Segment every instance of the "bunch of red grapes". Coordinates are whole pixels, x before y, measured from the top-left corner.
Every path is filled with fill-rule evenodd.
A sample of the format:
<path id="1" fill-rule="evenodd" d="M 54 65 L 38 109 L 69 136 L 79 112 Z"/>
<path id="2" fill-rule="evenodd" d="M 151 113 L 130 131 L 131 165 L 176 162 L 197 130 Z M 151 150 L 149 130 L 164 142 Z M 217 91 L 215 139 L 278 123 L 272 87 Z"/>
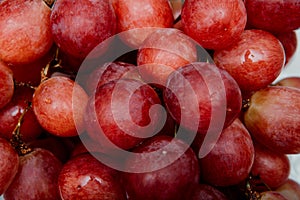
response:
<path id="1" fill-rule="evenodd" d="M 288 155 L 300 153 L 300 77 L 291 77 L 275 82 L 294 54 L 297 47 L 296 30 L 300 28 L 300 0 L 184 0 L 0 0 L 0 195 L 6 200 L 73 200 L 77 199 L 104 200 L 208 200 L 245 199 L 300 200 L 300 181 L 289 179 L 291 165 Z"/>

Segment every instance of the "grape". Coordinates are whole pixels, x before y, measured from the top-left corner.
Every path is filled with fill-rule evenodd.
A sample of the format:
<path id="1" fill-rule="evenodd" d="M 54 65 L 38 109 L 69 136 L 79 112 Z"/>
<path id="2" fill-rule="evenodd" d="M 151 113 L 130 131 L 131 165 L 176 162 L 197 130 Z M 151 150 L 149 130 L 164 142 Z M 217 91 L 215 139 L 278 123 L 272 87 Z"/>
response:
<path id="1" fill-rule="evenodd" d="M 118 32 L 127 31 L 121 37 L 124 42 L 130 46 L 138 48 L 149 35 L 158 28 L 167 28 L 172 27 L 174 20 L 172 10 L 169 4 L 168 0 L 145 0 L 141 1 L 131 0 L 113 0 L 112 3 L 114 9 L 117 17 L 117 22 Z M 152 17 L 155 16 L 155 18 Z"/>
<path id="2" fill-rule="evenodd" d="M 120 200 L 125 199 L 125 193 L 122 188 L 118 173 L 118 172 L 104 165 L 97 160 L 89 154 L 82 154 L 68 161 L 63 167 L 60 173 L 58 182 L 61 198 L 65 200 L 74 199 L 99 200 L 107 199 L 112 200 Z"/>
<path id="3" fill-rule="evenodd" d="M 196 46 L 195 42 L 188 37 L 180 31 L 176 29 L 159 29 L 150 34 L 139 49 L 138 53 L 137 62 L 139 71 L 143 79 L 148 83 L 153 84 L 158 87 L 164 87 L 166 83 L 168 76 L 176 69 L 180 67 L 191 63 L 197 61 L 197 53 Z"/>
<path id="4" fill-rule="evenodd" d="M 67 147 L 65 143 L 60 139 L 62 138 L 55 137 L 51 135 L 50 136 L 32 141 L 28 143 L 27 143 L 29 147 L 34 149 L 38 148 L 45 149 L 49 151 L 57 158 L 63 163 L 65 163 L 69 158 L 70 151 Z"/>
<path id="5" fill-rule="evenodd" d="M 270 1 L 264 0 L 245 0 L 245 5 L 247 12 L 247 19 L 249 24 L 255 28 L 264 30 L 272 32 L 286 32 L 294 30 L 300 28 L 300 4 L 299 0 L 284 0 L 286 1 L 278 0 L 274 0 Z"/>
<path id="6" fill-rule="evenodd" d="M 11 183 L 13 179 L 17 173 L 18 169 L 19 157 L 17 153 L 11 146 L 9 142 L 2 138 L 0 138 L 0 194 L 1 196 Z"/>
<path id="7" fill-rule="evenodd" d="M 276 85 L 281 86 L 285 86 L 292 87 L 300 89 L 300 77 L 287 77 L 283 79 L 282 79 L 276 83 Z"/>
<path id="8" fill-rule="evenodd" d="M 287 32 L 279 33 L 275 34 L 275 35 L 279 40 L 283 46 L 285 51 L 286 60 L 285 65 L 292 59 L 296 51 L 297 45 L 297 37 L 295 31 L 289 31 L 291 32 Z"/>
<path id="9" fill-rule="evenodd" d="M 62 51 L 75 57 L 84 58 L 99 44 L 116 33 L 116 18 L 109 1 L 97 0 L 83 0 L 79 1 L 69 0 L 57 0 L 55 3 L 51 13 L 51 25 L 53 37 L 55 42 Z M 95 56 L 102 53 L 102 49 L 97 51 Z"/>
<path id="10" fill-rule="evenodd" d="M 263 200 L 289 200 L 287 199 L 281 194 L 277 192 L 273 191 L 265 191 L 267 192 L 263 192 L 260 196 L 260 199 Z"/>
<path id="11" fill-rule="evenodd" d="M 239 40 L 233 45 L 225 49 L 215 51 L 214 56 L 214 60 L 217 66 L 228 71 L 237 82 L 242 91 L 255 91 L 263 88 L 269 85 L 277 78 L 281 71 L 284 65 L 285 59 L 284 51 L 282 46 L 279 40 L 274 36 L 267 32 L 259 30 L 245 30 L 242 34 Z"/>
<path id="12" fill-rule="evenodd" d="M 168 78 L 164 95 L 164 101 L 169 112 L 176 122 L 186 128 L 192 131 L 198 131 L 199 133 L 206 134 L 211 123 L 219 124 L 221 129 L 229 125 L 237 116 L 241 108 L 241 94 L 238 85 L 234 80 L 227 72 L 216 67 L 215 65 L 207 63 L 196 62 L 182 67 L 173 72 Z"/>
<path id="13" fill-rule="evenodd" d="M 41 0 L 4 0 L 0 2 L 0 59 L 8 63 L 30 63 L 40 58 L 46 54 L 52 46 L 53 42 L 50 25 L 50 17 L 51 9 Z"/>
<path id="14" fill-rule="evenodd" d="M 241 0 L 229 0 L 231 1 L 224 0 L 218 1 L 208 0 L 204 1 L 192 0 L 185 0 L 182 10 L 181 14 L 182 18 L 182 24 L 184 32 L 189 36 L 194 39 L 203 47 L 207 49 L 222 49 L 227 47 L 233 44 L 239 37 L 243 31 L 246 25 L 246 10 L 244 4 Z"/>
<path id="15" fill-rule="evenodd" d="M 36 116 L 38 120 L 42 127 L 50 133 L 59 136 L 66 137 L 75 136 L 83 132 L 84 128 L 83 119 L 83 115 L 88 99 L 88 97 L 84 90 L 76 83 L 72 80 L 68 78 L 60 76 L 56 76 L 48 79 L 39 85 L 34 94 L 33 99 L 33 109 Z"/>
<path id="16" fill-rule="evenodd" d="M 123 175 L 124 183 L 129 199 L 142 199 L 147 200 L 158 199 L 162 199 L 166 200 L 170 199 L 174 200 L 181 199 L 185 199 L 188 189 L 193 185 L 199 181 L 199 169 L 197 157 L 193 151 L 189 148 L 185 151 L 182 150 L 186 148 L 186 144 L 179 140 L 166 136 L 157 136 L 150 139 L 133 150 L 134 153 L 139 153 L 138 158 L 134 157 L 128 159 L 125 167 L 138 171 L 142 169 L 146 171 L 145 173 L 124 173 Z M 170 161 L 178 157 L 175 162 L 169 163 Z M 153 171 L 152 168 L 158 169 Z M 168 144 L 172 145 L 166 146 Z M 155 151 L 155 153 L 150 153 Z"/>
<path id="17" fill-rule="evenodd" d="M 41 72 L 43 68 L 44 67 L 50 62 L 53 57 L 53 54 L 55 49 L 51 48 L 48 52 L 47 54 L 40 58 L 31 62 L 24 64 L 25 63 L 17 64 L 8 63 L 9 68 L 13 71 L 13 75 L 15 82 L 20 83 L 25 83 L 35 87 L 39 85 L 40 84 L 41 76 Z"/>
<path id="18" fill-rule="evenodd" d="M 252 141 L 249 133 L 242 123 L 237 119 L 230 125 L 230 126 L 223 130 L 217 142 L 214 146 L 211 152 L 205 157 L 200 160 L 200 165 L 202 176 L 203 181 L 216 186 L 228 186 L 237 184 L 246 179 L 249 174 L 254 161 L 254 149 Z"/>
<path id="19" fill-rule="evenodd" d="M 0 109 L 4 107 L 7 103 L 8 104 L 12 97 L 14 92 L 14 88 L 13 73 L 8 67 L 7 65 L 0 61 Z"/>
<path id="20" fill-rule="evenodd" d="M 278 192 L 283 195 L 286 199 L 293 200 L 300 200 L 300 184 L 295 181 L 291 179 L 288 179 L 285 183 L 275 190 Z"/>
<path id="21" fill-rule="evenodd" d="M 89 94 L 93 94 L 97 88 L 111 81 L 117 80 L 121 78 L 133 78 L 140 79 L 139 75 L 137 71 L 137 67 L 134 65 L 122 62 L 113 62 L 111 63 L 105 63 L 105 64 L 98 67 L 90 74 L 86 84 L 86 90 L 87 90 Z"/>
<path id="22" fill-rule="evenodd" d="M 84 133 L 83 133 L 80 138 L 80 142 L 76 144 L 71 154 L 71 158 L 73 158 L 77 156 L 85 153 L 89 153 L 102 152 L 101 149 L 101 145 L 100 147 L 98 142 L 94 140 L 89 137 L 88 134 Z"/>
<path id="23" fill-rule="evenodd" d="M 0 136 L 8 139 L 12 139 L 12 135 L 14 130 L 18 123 L 19 119 L 23 113 L 29 105 L 29 101 L 31 103 L 34 90 L 28 87 L 22 86 L 17 86 L 15 89 L 14 94 L 12 99 L 4 108 L 0 109 Z M 36 117 L 32 109 L 29 109 L 24 116 L 20 128 L 20 132 L 23 141 L 28 142 L 33 140 L 40 136 L 43 130 L 38 122 Z"/>
<path id="24" fill-rule="evenodd" d="M 58 181 L 58 176 L 62 167 L 62 165 L 58 159 L 54 155 L 48 151 L 43 149 L 35 149 L 30 153 L 20 157 L 19 168 L 17 173 L 13 181 L 8 188 L 4 194 L 5 200 L 23 200 L 25 199 L 38 200 L 42 199 L 47 200 L 56 200 L 60 199 L 59 197 L 57 181 Z"/>
<path id="25" fill-rule="evenodd" d="M 205 184 L 198 184 L 194 186 L 193 186 L 191 190 L 191 196 L 188 198 L 191 200 L 228 200 L 228 198 L 221 192 L 217 189 L 209 185 Z"/>
<path id="26" fill-rule="evenodd" d="M 244 115 L 244 121 L 247 128 L 254 138 L 260 143 L 271 149 L 273 151 L 285 154 L 291 154 L 300 153 L 300 90 L 295 88 L 280 86 L 270 86 L 255 93 L 250 100 L 250 106 Z"/>
<path id="27" fill-rule="evenodd" d="M 109 148 L 115 148 L 102 136 L 106 136 L 115 145 L 124 149 L 130 149 L 142 141 L 143 141 L 143 137 L 152 136 L 160 126 L 160 122 L 162 119 L 162 113 L 160 108 L 155 106 L 160 106 L 160 100 L 158 96 L 150 86 L 143 83 L 143 82 L 132 79 L 121 79 L 118 81 L 112 81 L 98 88 L 96 94 L 90 97 L 85 116 L 85 120 L 88 132 L 91 138 L 95 139 L 102 147 Z"/>
<path id="28" fill-rule="evenodd" d="M 264 184 L 273 189 L 275 189 L 284 183 L 288 178 L 290 171 L 290 165 L 288 157 L 284 154 L 280 154 L 272 151 L 260 145 L 257 144 L 253 147 L 255 147 L 255 156 L 254 163 L 252 167 L 251 172 L 252 175 L 257 177 L 258 176 Z"/>

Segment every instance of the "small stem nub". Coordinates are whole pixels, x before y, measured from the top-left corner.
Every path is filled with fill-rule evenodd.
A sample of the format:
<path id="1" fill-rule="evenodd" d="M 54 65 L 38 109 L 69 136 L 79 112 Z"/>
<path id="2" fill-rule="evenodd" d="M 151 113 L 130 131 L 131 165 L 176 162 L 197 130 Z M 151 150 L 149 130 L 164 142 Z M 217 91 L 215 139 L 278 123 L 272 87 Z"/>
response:
<path id="1" fill-rule="evenodd" d="M 32 150 L 32 149 L 26 145 L 22 139 L 22 137 L 20 131 L 21 126 L 25 115 L 31 107 L 31 103 L 29 102 L 28 101 L 28 105 L 25 109 L 21 115 L 15 128 L 13 131 L 12 135 L 12 139 L 10 140 L 11 144 L 18 153 L 20 156 L 25 155 L 33 151 Z"/>
<path id="2" fill-rule="evenodd" d="M 244 112 L 247 111 L 250 106 L 250 99 L 243 99 L 242 102 L 242 109 Z"/>

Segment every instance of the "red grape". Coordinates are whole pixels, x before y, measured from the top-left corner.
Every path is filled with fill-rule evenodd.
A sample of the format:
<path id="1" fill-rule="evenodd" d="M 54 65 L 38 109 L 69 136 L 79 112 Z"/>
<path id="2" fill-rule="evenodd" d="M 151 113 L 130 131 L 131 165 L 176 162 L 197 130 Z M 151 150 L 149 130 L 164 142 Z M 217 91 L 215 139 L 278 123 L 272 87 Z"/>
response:
<path id="1" fill-rule="evenodd" d="M 271 86 L 254 93 L 250 100 L 250 106 L 244 116 L 244 121 L 247 128 L 255 139 L 260 143 L 268 147 L 273 151 L 286 154 L 300 153 L 300 90 L 295 88 L 280 86 Z"/>
<path id="2" fill-rule="evenodd" d="M 191 39 L 180 31 L 176 29 L 158 29 L 151 34 L 144 42 L 139 49 L 138 53 L 137 62 L 139 71 L 142 77 L 147 83 L 154 84 L 159 87 L 164 87 L 166 83 L 168 76 L 176 69 L 187 64 L 197 61 L 197 56 L 196 43 Z"/>
<path id="3" fill-rule="evenodd" d="M 200 168 L 202 173 L 202 177 L 204 181 L 210 184 L 217 186 L 227 186 L 234 185 L 239 183 L 247 178 L 249 174 L 254 161 L 254 149 L 253 145 L 252 140 L 249 133 L 242 123 L 237 119 L 230 125 L 225 129 L 224 129 L 220 136 L 220 137 L 209 154 L 205 157 L 200 160 Z"/>
<path id="4" fill-rule="evenodd" d="M 253 147 L 255 147 L 255 156 L 254 163 L 251 170 L 251 174 L 256 177 L 258 176 L 262 182 L 272 189 L 275 189 L 284 183 L 288 178 L 290 171 L 290 165 L 288 157 L 284 154 L 280 154 L 272 151 L 260 145 L 257 144 Z"/>
<path id="5" fill-rule="evenodd" d="M 292 87 L 300 89 L 300 77 L 287 77 L 285 78 L 284 78 L 277 82 L 276 85 L 281 86 L 285 86 Z"/>
<path id="6" fill-rule="evenodd" d="M 211 0 L 202 1 L 194 0 L 185 0 L 181 13 L 183 29 L 185 33 L 194 39 L 203 47 L 209 49 L 222 49 L 231 45 L 237 40 L 243 31 L 246 25 L 246 10 L 244 4 L 241 0 L 217 0 L 219 1 Z"/>
<path id="7" fill-rule="evenodd" d="M 111 200 L 120 200 L 125 199 L 125 193 L 122 188 L 120 180 L 116 171 L 108 167 L 101 163 L 96 159 L 92 156 L 88 154 L 82 154 L 68 161 L 63 167 L 60 173 L 58 182 L 60 194 L 62 199 L 67 200 L 75 199 L 98 200 L 108 199 Z"/>
<path id="8" fill-rule="evenodd" d="M 7 104 L 8 104 L 12 97 L 14 92 L 14 88 L 13 73 L 8 67 L 7 65 L 0 61 L 0 108 L 2 108 Z"/>
<path id="9" fill-rule="evenodd" d="M 167 136 L 158 136 L 148 140 L 133 150 L 134 153 L 139 153 L 137 157 L 128 158 L 126 166 L 131 171 L 136 171 L 136 173 L 124 173 L 124 183 L 129 199 L 142 199 L 146 200 L 159 199 L 169 200 L 185 199 L 188 189 L 193 185 L 199 181 L 199 169 L 197 157 L 193 151 L 189 148 L 185 151 L 187 145 L 181 141 Z M 141 169 L 146 172 L 142 173 L 138 173 Z M 153 170 L 154 167 L 157 170 Z"/>
<path id="10" fill-rule="evenodd" d="M 50 49 L 47 54 L 40 58 L 31 62 L 24 64 L 25 63 L 17 64 L 8 63 L 9 68 L 13 71 L 13 75 L 15 82 L 20 83 L 24 83 L 28 84 L 32 86 L 37 86 L 40 84 L 41 78 L 41 72 L 44 67 L 53 59 L 53 57 L 55 50 L 55 45 Z"/>
<path id="11" fill-rule="evenodd" d="M 34 91 L 33 89 L 26 87 L 17 86 L 15 89 L 14 94 L 12 99 L 4 108 L 0 109 L 0 133 L 1 137 L 8 139 L 12 139 L 12 134 L 14 130 L 18 123 L 19 119 L 28 106 L 32 99 Z M 43 131 L 43 130 L 38 121 L 32 109 L 29 109 L 24 116 L 23 120 L 20 127 L 20 132 L 23 141 L 28 142 L 33 140 L 37 138 Z"/>
<path id="12" fill-rule="evenodd" d="M 87 81 L 86 86 L 86 90 L 87 90 L 89 94 L 94 94 L 97 88 L 111 81 L 117 80 L 121 78 L 133 78 L 140 79 L 136 66 L 128 63 L 120 62 L 114 62 L 110 63 L 105 63 L 105 64 L 98 67 L 91 73 Z"/>
<path id="13" fill-rule="evenodd" d="M 188 198 L 191 200 L 228 200 L 228 198 L 221 192 L 217 189 L 209 185 L 205 184 L 198 184 L 194 186 L 193 186 L 191 190 L 191 196 Z"/>
<path id="14" fill-rule="evenodd" d="M 40 58 L 46 54 L 52 46 L 53 42 L 50 25 L 50 19 L 51 9 L 41 0 L 5 0 L 0 2 L 0 59 L 8 63 L 30 63 Z"/>
<path id="15" fill-rule="evenodd" d="M 296 33 L 295 31 L 291 31 L 289 32 L 277 33 L 275 36 L 277 37 L 283 46 L 283 47 L 285 51 L 286 60 L 285 64 L 287 64 L 293 57 L 296 51 L 297 47 L 297 38 Z"/>
<path id="16" fill-rule="evenodd" d="M 300 187 L 299 183 L 291 179 L 288 179 L 285 183 L 275 190 L 278 192 L 283 195 L 286 199 L 291 200 L 300 200 Z"/>
<path id="17" fill-rule="evenodd" d="M 288 200 L 290 199 L 286 199 L 283 195 L 278 192 L 274 191 L 267 191 L 260 194 L 260 200 Z"/>
<path id="18" fill-rule="evenodd" d="M 58 138 L 51 135 L 52 136 L 48 136 L 45 138 L 38 139 L 28 143 L 28 146 L 31 148 L 38 148 L 45 149 L 49 151 L 57 158 L 63 163 L 65 163 L 69 158 L 69 154 L 70 154 L 69 150 L 66 145 L 61 139 L 62 138 Z"/>
<path id="19" fill-rule="evenodd" d="M 0 195 L 4 194 L 3 193 L 8 187 L 11 183 L 16 174 L 17 174 L 19 161 L 19 157 L 17 153 L 12 147 L 9 142 L 2 138 L 0 138 L 0 186 Z"/>
<path id="20" fill-rule="evenodd" d="M 56 76 L 48 79 L 39 85 L 34 94 L 33 99 L 33 109 L 36 116 L 38 120 L 42 127 L 50 133 L 59 136 L 66 137 L 75 136 L 83 132 L 84 128 L 83 119 L 84 110 L 88 100 L 88 97 L 84 90 L 77 83 L 70 79 L 65 77 L 60 76 Z"/>
<path id="21" fill-rule="evenodd" d="M 145 138 L 153 135 L 159 127 L 162 119 L 162 113 L 160 107 L 160 100 L 157 94 L 150 86 L 143 83 L 143 82 L 132 79 L 121 79 L 117 81 L 112 81 L 98 88 L 96 94 L 91 97 L 88 104 L 85 116 L 85 120 L 88 132 L 91 138 L 95 139 L 103 147 L 114 148 L 114 145 L 124 149 L 129 149 L 140 143 Z M 107 139 L 111 140 L 112 144 Z"/>
<path id="22" fill-rule="evenodd" d="M 211 124 L 218 125 L 221 130 L 232 122 L 238 115 L 241 109 L 241 94 L 238 86 L 234 79 L 225 71 L 216 67 L 215 65 L 202 62 L 197 62 L 182 67 L 173 72 L 168 78 L 164 95 L 164 100 L 168 110 L 177 123 L 192 131 L 198 131 L 199 133 L 206 134 Z M 217 125 L 214 129 L 217 129 Z"/>
<path id="23" fill-rule="evenodd" d="M 55 42 L 62 51 L 75 57 L 84 58 L 99 44 L 116 33 L 116 18 L 109 1 L 97 0 L 83 0 L 79 1 L 71 0 L 57 0 L 53 7 L 51 15 L 51 24 L 53 37 Z M 96 52 L 100 54 L 104 52 Z"/>
<path id="24" fill-rule="evenodd" d="M 38 200 L 44 199 L 45 200 L 56 200 L 60 199 L 59 194 L 57 182 L 58 182 L 58 178 L 62 165 L 58 159 L 54 155 L 48 151 L 43 149 L 36 149 L 30 153 L 20 157 L 19 168 L 17 173 L 13 181 L 8 188 L 4 194 L 4 200 L 23 200 L 25 199 Z"/>
<path id="25" fill-rule="evenodd" d="M 245 5 L 247 12 L 247 23 L 256 28 L 272 32 L 286 32 L 294 30 L 300 28 L 300 4 L 299 0 L 274 0 L 270 1 L 266 0 L 245 0 Z"/>
<path id="26" fill-rule="evenodd" d="M 87 134 L 84 133 L 80 135 L 80 142 L 77 144 L 75 146 L 71 154 L 71 158 L 72 158 L 85 153 L 89 153 L 102 152 L 101 146 L 97 143 L 97 141 L 91 139 Z"/>
<path id="27" fill-rule="evenodd" d="M 217 51 L 215 51 L 214 56 L 214 60 L 217 66 L 229 72 L 239 85 L 242 91 L 253 91 L 261 89 L 272 83 L 276 79 L 280 73 L 284 65 L 285 57 L 283 48 L 279 40 L 274 36 L 267 32 L 259 30 L 245 30 L 242 34 L 238 42 L 228 48 Z"/>
<path id="28" fill-rule="evenodd" d="M 117 22 L 118 32 L 126 31 L 122 36 L 123 41 L 129 45 L 135 47 L 139 47 L 147 37 L 150 34 L 158 28 L 167 28 L 172 27 L 174 20 L 172 10 L 168 1 L 169 0 L 113 0 L 112 3 L 114 9 L 117 17 Z"/>

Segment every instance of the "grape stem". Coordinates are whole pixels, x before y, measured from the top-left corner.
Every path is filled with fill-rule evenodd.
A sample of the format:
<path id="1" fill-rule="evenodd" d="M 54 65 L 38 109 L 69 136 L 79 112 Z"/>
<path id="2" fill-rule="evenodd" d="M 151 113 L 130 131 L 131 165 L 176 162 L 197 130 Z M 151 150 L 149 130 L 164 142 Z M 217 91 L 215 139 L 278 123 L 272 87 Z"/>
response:
<path id="1" fill-rule="evenodd" d="M 36 88 L 37 87 L 33 86 L 29 83 L 20 82 L 14 81 L 14 85 L 16 86 L 23 87 L 27 87 L 32 89 L 35 90 Z"/>
<path id="2" fill-rule="evenodd" d="M 11 144 L 16 151 L 17 151 L 18 155 L 22 156 L 27 154 L 33 151 L 32 150 L 32 149 L 26 145 L 22 138 L 20 131 L 21 126 L 25 115 L 31 108 L 31 102 L 28 102 L 28 105 L 22 113 L 15 128 L 14 129 L 12 134 L 12 138 L 10 141 Z"/>
<path id="3" fill-rule="evenodd" d="M 272 190 L 265 182 L 261 180 L 259 176 L 255 176 L 250 175 L 247 180 L 246 183 L 246 189 L 245 193 L 249 200 L 257 200 L 261 199 L 261 197 L 260 192 L 265 191 L 270 191 Z"/>
<path id="4" fill-rule="evenodd" d="M 59 58 L 59 48 L 57 48 L 53 59 L 41 70 L 41 79 L 40 83 L 41 83 L 45 81 L 50 77 L 48 77 L 49 71 L 53 68 L 61 68 L 61 60 Z"/>

